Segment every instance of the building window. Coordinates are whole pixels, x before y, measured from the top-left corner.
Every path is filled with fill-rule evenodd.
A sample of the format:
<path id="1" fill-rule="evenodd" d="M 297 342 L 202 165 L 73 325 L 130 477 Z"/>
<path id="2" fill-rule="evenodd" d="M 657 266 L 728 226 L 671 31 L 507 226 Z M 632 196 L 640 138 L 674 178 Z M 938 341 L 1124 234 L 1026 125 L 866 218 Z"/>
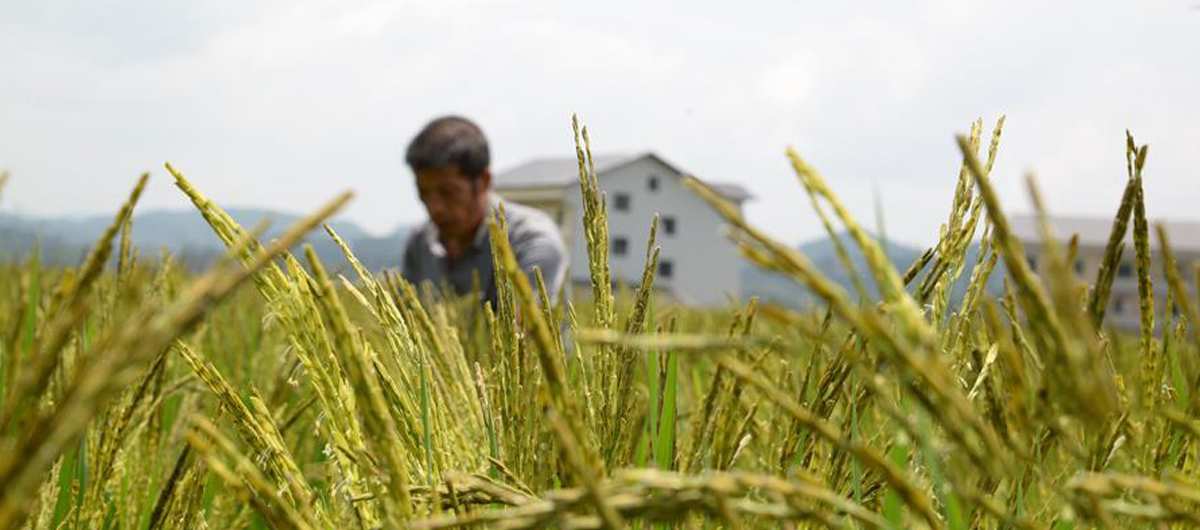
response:
<path id="1" fill-rule="evenodd" d="M 627 193 L 618 193 L 615 195 L 614 206 L 617 211 L 628 211 L 630 208 L 631 196 Z"/>
<path id="2" fill-rule="evenodd" d="M 658 190 L 659 186 L 659 178 L 655 175 L 650 175 L 647 182 L 648 190 L 653 192 Z"/>
<path id="3" fill-rule="evenodd" d="M 1116 296 L 1113 300 L 1113 309 L 1114 313 L 1118 315 L 1122 315 L 1125 313 L 1124 302 L 1124 296 Z"/>
<path id="4" fill-rule="evenodd" d="M 628 239 L 621 236 L 617 236 L 613 238 L 612 245 L 612 254 L 616 256 L 625 256 L 628 252 Z"/>
<path id="5" fill-rule="evenodd" d="M 1117 272 L 1117 277 L 1122 278 L 1128 278 L 1132 277 L 1133 273 L 1133 268 L 1131 264 L 1127 262 L 1123 262 L 1119 264 Z"/>
<path id="6" fill-rule="evenodd" d="M 662 219 L 662 225 L 664 234 L 669 235 L 674 235 L 676 232 L 676 219 L 672 216 L 664 216 Z"/>
<path id="7" fill-rule="evenodd" d="M 673 265 L 672 260 L 664 259 L 660 260 L 658 270 L 658 276 L 662 278 L 671 278 L 673 275 Z"/>
<path id="8" fill-rule="evenodd" d="M 1031 271 L 1036 272 L 1038 267 L 1037 266 L 1037 259 L 1033 256 L 1028 256 L 1027 259 L 1028 265 Z"/>
<path id="9" fill-rule="evenodd" d="M 1084 274 L 1085 267 L 1082 260 L 1076 260 L 1074 264 L 1074 269 L 1076 274 L 1080 275 Z"/>

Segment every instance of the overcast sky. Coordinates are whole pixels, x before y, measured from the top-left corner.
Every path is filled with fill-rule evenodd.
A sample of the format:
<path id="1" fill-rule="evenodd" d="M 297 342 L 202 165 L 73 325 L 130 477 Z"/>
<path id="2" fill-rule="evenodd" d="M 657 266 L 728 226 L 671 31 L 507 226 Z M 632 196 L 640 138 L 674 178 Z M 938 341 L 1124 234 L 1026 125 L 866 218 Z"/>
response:
<path id="1" fill-rule="evenodd" d="M 0 0 L 0 165 L 14 174 L 2 208 L 37 216 L 115 211 L 140 171 L 155 174 L 142 207 L 187 208 L 161 164 L 170 160 L 218 203 L 306 211 L 347 187 L 359 193 L 346 215 L 377 234 L 425 218 L 401 152 L 409 139 L 432 116 L 457 112 L 478 120 L 492 139 L 493 169 L 502 170 L 531 157 L 573 155 L 569 118 L 574 111 L 589 124 L 597 152 L 653 151 L 705 179 L 742 182 L 756 197 L 746 208 L 750 219 L 789 243 L 813 238 L 821 232 L 782 153 L 791 144 L 817 165 L 864 224 L 874 225 L 873 190 L 878 187 L 890 236 L 916 245 L 932 241 L 948 210 L 959 163 L 953 137 L 978 116 L 990 125 L 1003 113 L 1009 116 L 995 175 L 1008 210 L 1028 211 L 1022 174 L 1034 171 L 1054 212 L 1111 216 L 1124 183 L 1124 129 L 1151 145 L 1145 185 L 1150 216 L 1198 220 L 1200 191 L 1200 4 L 1196 0 L 1057 2 L 1036 1 L 814 2 L 591 2 L 587 6 L 548 1 L 325 2 Z"/>

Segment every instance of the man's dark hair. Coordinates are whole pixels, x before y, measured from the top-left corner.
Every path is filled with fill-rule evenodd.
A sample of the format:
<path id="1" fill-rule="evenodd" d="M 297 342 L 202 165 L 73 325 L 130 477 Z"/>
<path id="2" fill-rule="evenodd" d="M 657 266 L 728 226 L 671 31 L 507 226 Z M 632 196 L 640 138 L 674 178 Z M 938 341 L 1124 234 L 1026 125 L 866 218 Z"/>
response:
<path id="1" fill-rule="evenodd" d="M 406 153 L 406 162 L 414 172 L 427 169 L 433 169 L 456 166 L 462 174 L 472 179 L 477 179 L 490 165 L 490 153 L 487 140 L 482 131 L 475 123 L 463 117 L 450 115 L 437 118 L 428 123 L 410 143 Z"/>

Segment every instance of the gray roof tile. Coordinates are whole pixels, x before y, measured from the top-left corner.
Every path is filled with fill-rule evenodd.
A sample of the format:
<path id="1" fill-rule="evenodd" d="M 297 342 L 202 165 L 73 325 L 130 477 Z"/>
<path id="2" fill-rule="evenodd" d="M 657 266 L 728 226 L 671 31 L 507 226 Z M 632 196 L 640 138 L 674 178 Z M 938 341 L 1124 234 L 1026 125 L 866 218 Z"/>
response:
<path id="1" fill-rule="evenodd" d="M 494 185 L 499 190 L 509 189 L 555 187 L 572 185 L 578 181 L 578 163 L 576 158 L 561 157 L 563 158 L 541 158 L 531 160 L 496 174 Z M 653 153 L 645 152 L 634 154 L 619 154 L 595 155 L 594 160 L 596 171 L 601 177 L 607 172 L 626 164 L 647 157 L 653 157 L 679 173 L 684 173 Z M 736 183 L 726 183 L 708 182 L 714 189 L 728 200 L 740 203 L 752 197 L 748 190 Z"/>

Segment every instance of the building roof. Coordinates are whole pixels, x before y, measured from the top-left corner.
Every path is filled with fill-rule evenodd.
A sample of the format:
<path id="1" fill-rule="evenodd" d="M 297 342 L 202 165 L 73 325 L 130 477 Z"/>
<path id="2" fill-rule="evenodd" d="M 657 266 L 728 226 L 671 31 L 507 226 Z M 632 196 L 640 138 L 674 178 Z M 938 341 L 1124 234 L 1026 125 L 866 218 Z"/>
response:
<path id="1" fill-rule="evenodd" d="M 544 158 L 534 159 L 498 173 L 495 178 L 494 185 L 499 190 L 526 188 L 564 187 L 578 182 L 579 176 L 577 158 Z M 634 154 L 616 154 L 594 155 L 595 172 L 600 176 L 633 162 L 649 157 L 661 163 L 680 175 L 685 173 L 652 152 L 645 152 Z M 715 190 L 728 200 L 738 203 L 744 202 L 752 197 L 748 190 L 736 183 L 706 182 Z"/>
<path id="2" fill-rule="evenodd" d="M 719 182 L 708 182 L 709 186 L 726 199 L 736 203 L 740 203 L 753 197 L 749 191 L 740 185 L 735 183 Z"/>
<path id="3" fill-rule="evenodd" d="M 1055 236 L 1066 240 L 1078 234 L 1079 245 L 1104 248 L 1107 244 L 1114 220 L 1097 217 L 1055 216 L 1048 219 L 1051 230 Z M 1154 225 L 1160 222 L 1165 226 L 1173 250 L 1184 252 L 1200 252 L 1200 223 L 1150 219 L 1151 248 L 1159 246 Z M 1013 235 L 1023 242 L 1040 242 L 1041 238 L 1036 217 L 1029 215 L 1013 215 L 1008 219 Z M 1127 252 L 1131 252 L 1133 243 L 1132 234 L 1133 223 L 1131 219 L 1125 238 Z"/>

